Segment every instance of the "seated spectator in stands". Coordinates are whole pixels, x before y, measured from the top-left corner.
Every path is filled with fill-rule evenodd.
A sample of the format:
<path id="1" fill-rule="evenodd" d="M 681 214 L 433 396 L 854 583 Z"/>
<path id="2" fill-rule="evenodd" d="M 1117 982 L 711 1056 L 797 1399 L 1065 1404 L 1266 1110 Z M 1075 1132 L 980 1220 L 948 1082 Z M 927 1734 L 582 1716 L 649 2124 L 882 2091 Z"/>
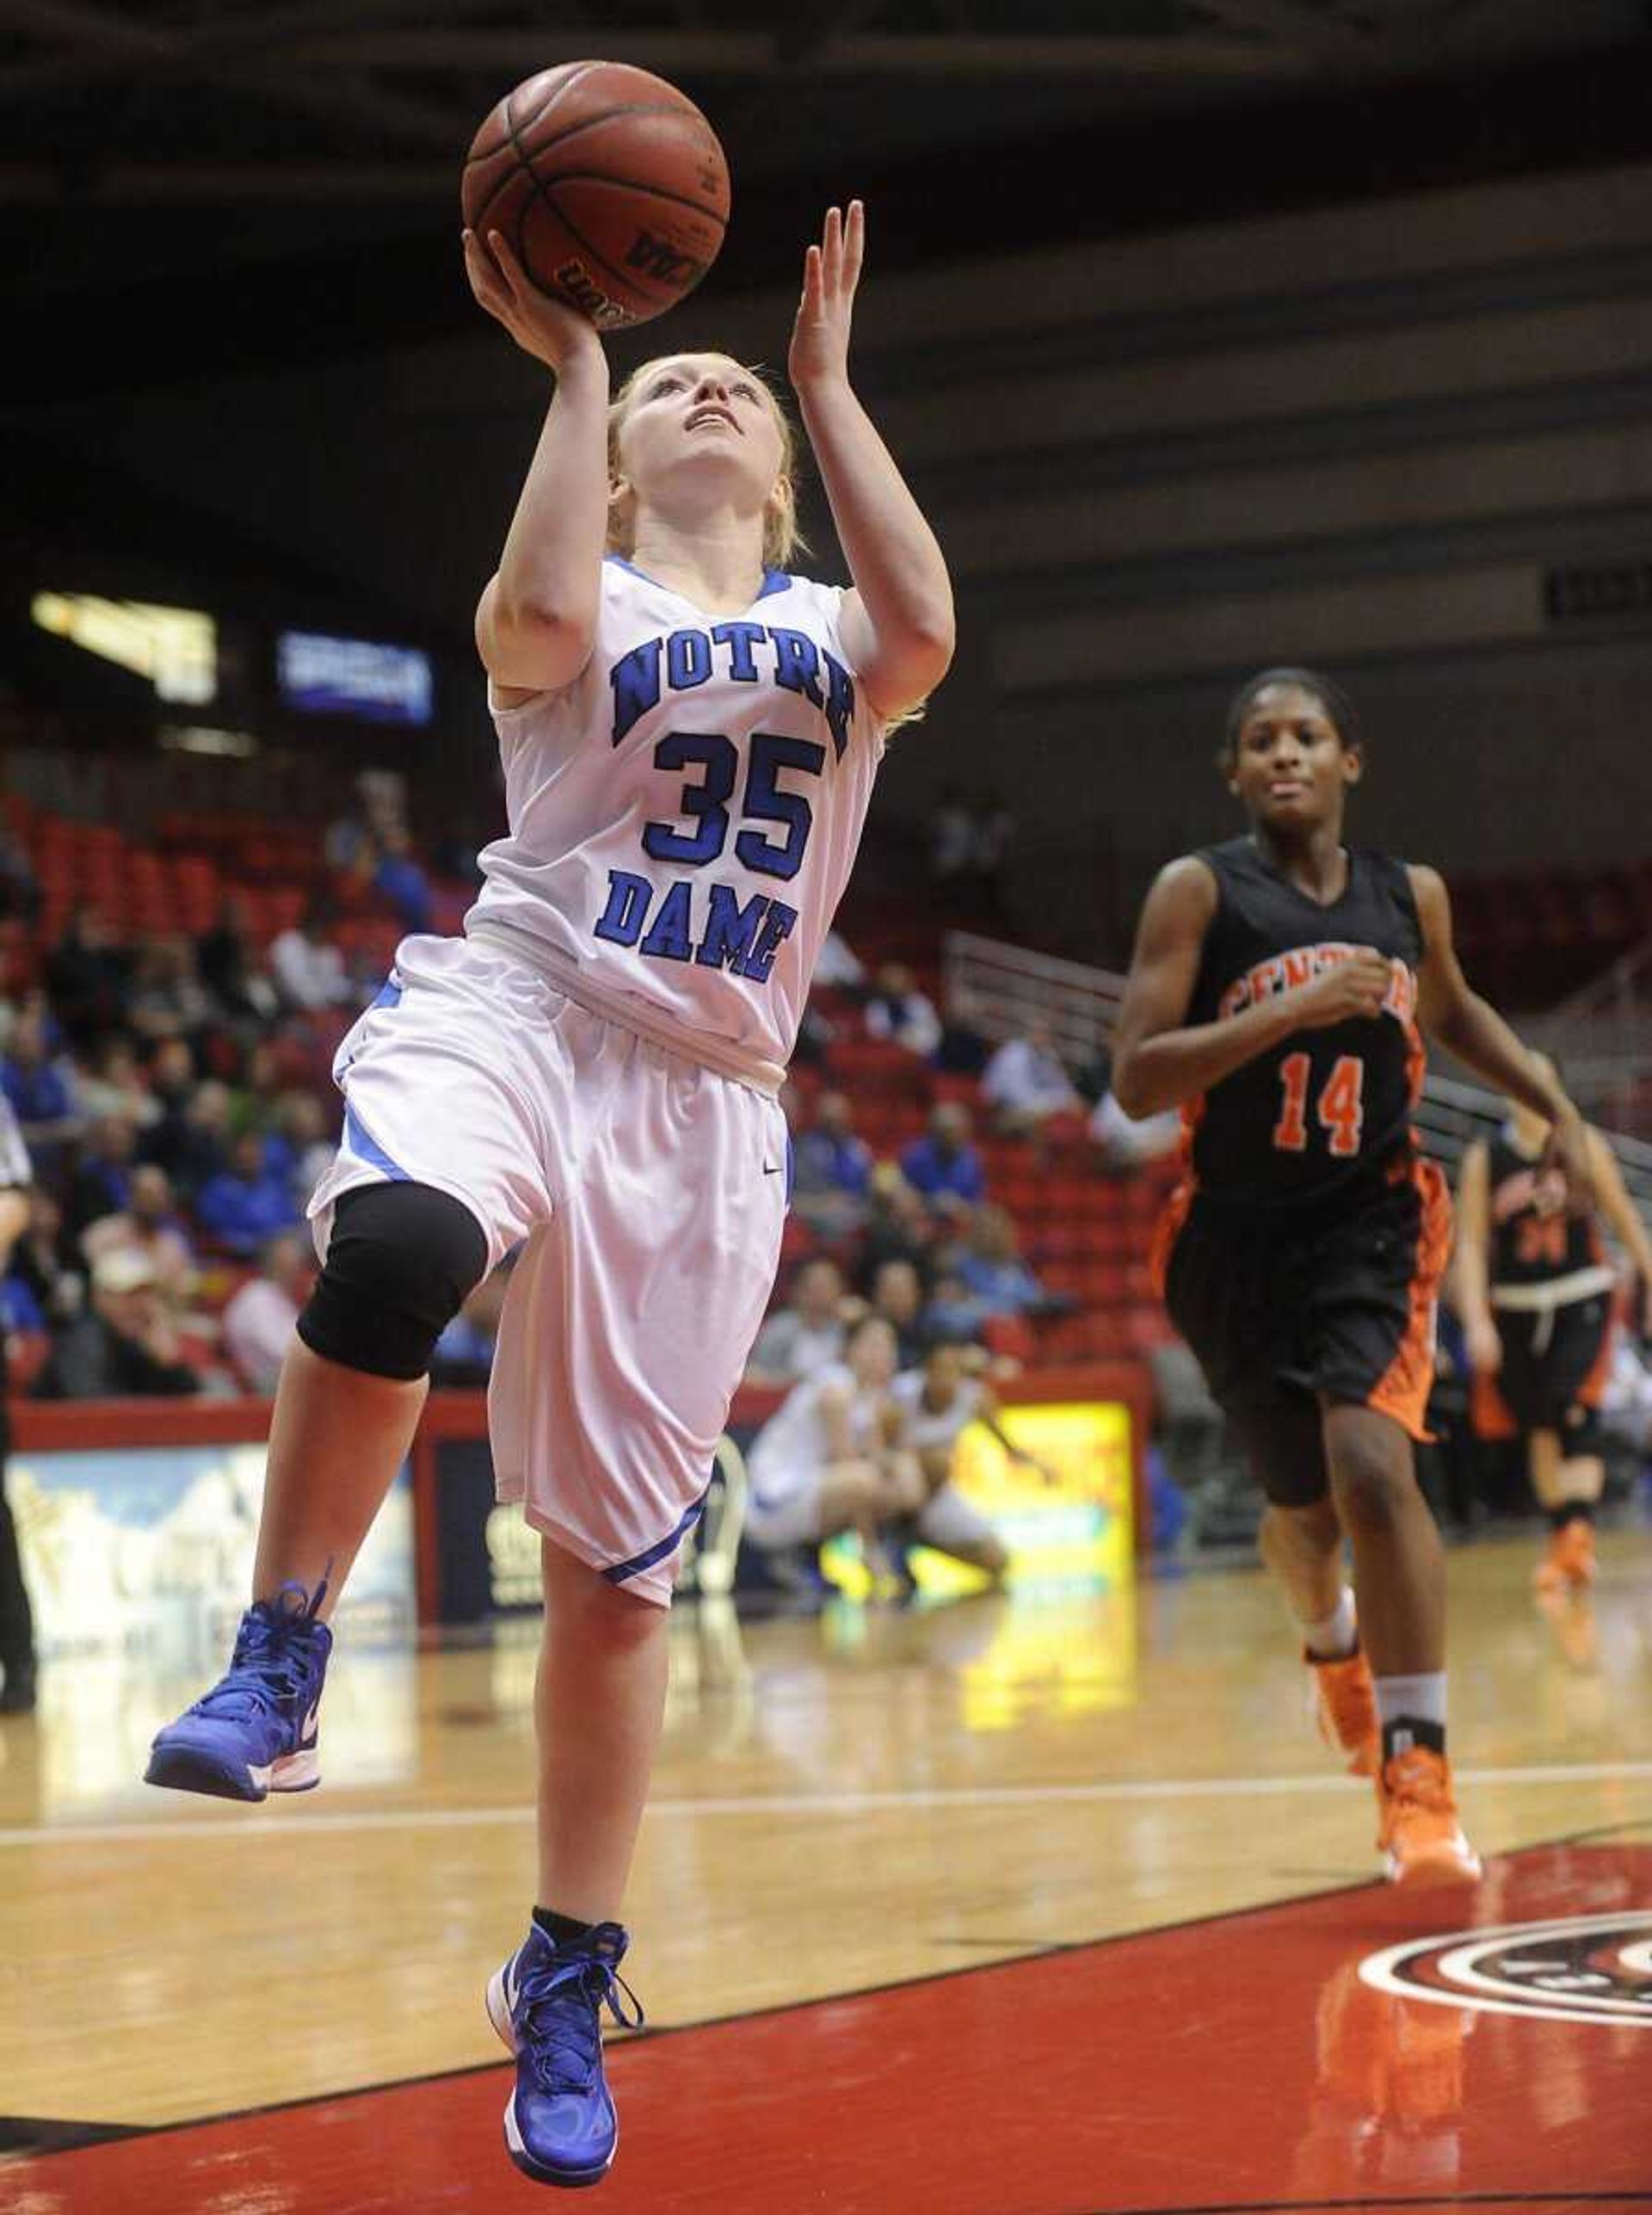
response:
<path id="1" fill-rule="evenodd" d="M 276 1101 L 271 1126 L 265 1133 L 267 1165 L 287 1178 L 295 1200 L 302 1209 L 337 1151 L 338 1123 L 315 1094 L 295 1089 L 283 1092 Z"/>
<path id="2" fill-rule="evenodd" d="M 928 1341 L 922 1324 L 924 1299 L 922 1280 L 916 1267 L 910 1260 L 894 1258 L 881 1262 L 871 1282 L 870 1311 L 889 1323 L 896 1336 L 898 1367 L 904 1371 L 922 1360 Z"/>
<path id="3" fill-rule="evenodd" d="M 886 963 L 880 967 L 866 1003 L 865 1018 L 867 1033 L 873 1038 L 890 1040 L 922 1059 L 934 1053 L 940 1040 L 941 1027 L 934 1007 L 927 996 L 918 990 L 911 971 L 901 963 Z"/>
<path id="4" fill-rule="evenodd" d="M 195 1055 L 189 1042 L 175 1036 L 157 1041 L 151 1051 L 147 1068 L 147 1086 L 150 1097 L 158 1108 L 160 1123 L 183 1114 L 197 1083 Z M 151 1141 L 146 1138 L 144 1151 L 149 1152 Z"/>
<path id="5" fill-rule="evenodd" d="M 929 1343 L 942 1342 L 961 1343 L 977 1339 L 994 1311 L 980 1296 L 972 1291 L 953 1268 L 940 1270 L 922 1313 L 920 1328 L 923 1339 Z"/>
<path id="6" fill-rule="evenodd" d="M 40 889 L 28 849 L 9 825 L 0 822 L 0 917 L 15 918 L 31 924 L 37 922 L 41 904 Z"/>
<path id="7" fill-rule="evenodd" d="M 379 842 L 373 879 L 374 887 L 392 907 L 403 928 L 410 932 L 424 932 L 429 929 L 432 896 L 428 876 L 414 854 L 411 838 L 404 828 L 398 827 L 387 830 Z"/>
<path id="8" fill-rule="evenodd" d="M 274 1041 L 264 1037 L 253 1041 L 244 1057 L 238 1079 L 231 1086 L 231 1128 L 237 1136 L 250 1129 L 268 1138 L 277 1127 L 281 1101 L 287 1090 L 281 1057 Z M 266 1167 L 279 1173 L 287 1166 L 280 1145 L 266 1149 Z"/>
<path id="9" fill-rule="evenodd" d="M 937 1231 L 925 1197 L 909 1183 L 893 1163 L 880 1163 L 872 1170 L 869 1207 L 856 1269 L 856 1286 L 868 1293 L 882 1265 L 889 1260 L 905 1260 L 915 1266 L 923 1282 L 928 1284 Z"/>
<path id="10" fill-rule="evenodd" d="M 1021 1256 L 1016 1224 L 1006 1208 L 985 1204 L 976 1208 L 968 1223 L 962 1244 L 952 1259 L 951 1268 L 970 1293 L 982 1302 L 989 1315 L 1048 1314 L 1069 1311 L 1073 1302 L 1049 1294 Z"/>
<path id="11" fill-rule="evenodd" d="M 91 905 L 83 903 L 72 911 L 60 941 L 46 959 L 44 981 L 49 999 L 71 1046 L 78 1050 L 89 1049 L 102 1033 L 120 1025 L 124 1013 L 129 960 L 117 937 Z"/>
<path id="12" fill-rule="evenodd" d="M 900 1157 L 900 1169 L 906 1181 L 933 1206 L 954 1214 L 980 1202 L 985 1195 L 985 1177 L 980 1157 L 971 1142 L 971 1123 L 968 1110 L 959 1101 L 942 1101 L 931 1111 L 926 1136 L 910 1143 Z"/>
<path id="13" fill-rule="evenodd" d="M 147 1040 L 193 1036 L 210 1021 L 213 1012 L 213 1000 L 200 975 L 194 950 L 188 938 L 176 935 L 147 940 L 138 952 L 126 1015 L 132 1027 Z"/>
<path id="14" fill-rule="evenodd" d="M 227 1168 L 231 1139 L 231 1095 L 226 1085 L 213 1078 L 197 1083 L 147 1136 L 145 1154 L 167 1169 L 178 1189 L 191 1196 Z"/>
<path id="15" fill-rule="evenodd" d="M 838 1359 L 844 1341 L 844 1284 L 838 1264 L 822 1256 L 804 1261 L 793 1277 L 788 1304 L 768 1316 L 758 1335 L 746 1369 L 746 1382 L 760 1385 L 791 1385 Z"/>
<path id="16" fill-rule="evenodd" d="M 1125 1115 L 1110 1089 L 1104 1094 L 1092 1112 L 1087 1127 L 1097 1153 L 1098 1165 L 1112 1171 L 1128 1172 L 1173 1151 L 1180 1143 L 1183 1124 L 1180 1110 L 1171 1109 L 1135 1120 Z"/>
<path id="17" fill-rule="evenodd" d="M 811 984 L 820 988 L 852 990 L 865 982 L 865 967 L 835 929 L 828 931 L 817 961 Z"/>
<path id="18" fill-rule="evenodd" d="M 65 1210 L 67 1237 L 76 1243 L 89 1225 L 102 1217 L 124 1212 L 129 1204 L 131 1173 L 136 1153 L 136 1130 L 131 1122 L 120 1115 L 102 1116 L 89 1126 L 81 1146 L 78 1163 L 69 1186 Z"/>
<path id="19" fill-rule="evenodd" d="M 947 887 L 970 877 L 975 870 L 977 857 L 977 825 L 962 788 L 951 785 L 943 791 L 931 815 L 928 828 L 928 855 L 930 874 L 939 885 Z"/>
<path id="20" fill-rule="evenodd" d="M 793 1206 L 801 1218 L 823 1230 L 849 1230 L 864 1219 L 873 1165 L 872 1155 L 865 1141 L 854 1134 L 853 1109 L 846 1094 L 829 1091 L 821 1095 L 811 1126 L 794 1141 Z"/>
<path id="21" fill-rule="evenodd" d="M 306 1237 L 293 1231 L 268 1241 L 261 1257 L 261 1274 L 243 1284 L 225 1306 L 222 1317 L 223 1342 L 238 1382 L 250 1393 L 273 1396 L 303 1301 L 308 1297 L 315 1270 L 314 1252 Z"/>
<path id="22" fill-rule="evenodd" d="M 513 1257 L 509 1256 L 473 1288 L 437 1341 L 429 1370 L 433 1385 L 448 1388 L 480 1388 L 489 1384 L 503 1306 L 509 1285 Z"/>
<path id="23" fill-rule="evenodd" d="M 245 901 L 233 895 L 225 900 L 216 927 L 198 941 L 195 952 L 200 977 L 225 1014 L 232 1018 L 274 1019 L 280 1011 L 280 1000 L 268 978 L 264 975 L 249 931 Z"/>
<path id="24" fill-rule="evenodd" d="M 278 935 L 269 948 L 270 966 L 279 990 L 288 1006 L 311 1012 L 339 1005 L 352 998 L 353 991 L 342 952 L 326 935 L 334 918 L 328 904 L 314 901 L 299 922 Z"/>
<path id="25" fill-rule="evenodd" d="M 62 1206 L 53 1194 L 36 1185 L 28 1194 L 29 1216 L 27 1227 L 12 1249 L 9 1274 L 25 1286 L 50 1329 L 54 1330 L 79 1315 L 84 1305 L 85 1278 L 79 1252 L 66 1246 Z"/>
<path id="26" fill-rule="evenodd" d="M 85 1399 L 139 1396 L 184 1396 L 199 1392 L 201 1380 L 182 1359 L 178 1334 L 161 1298 L 148 1262 L 136 1252 L 123 1250 L 105 1255 L 92 1270 L 90 1310 L 63 1331 L 34 1384 L 34 1397 L 45 1399 Z"/>
<path id="27" fill-rule="evenodd" d="M 89 1118 L 119 1117 L 141 1132 L 159 1122 L 163 1111 L 143 1078 L 133 1045 L 124 1034 L 116 1034 L 103 1041 L 94 1055 L 91 1070 L 80 1075 L 76 1086 L 83 1112 Z"/>
<path id="28" fill-rule="evenodd" d="M 28 1141 L 64 1137 L 77 1127 L 83 1112 L 77 1098 L 72 1065 L 52 1052 L 46 1008 L 38 1003 L 21 1008 L 12 1026 L 5 1060 L 0 1064 L 0 1083 Z"/>
<path id="29" fill-rule="evenodd" d="M 96 1262 L 109 1252 L 135 1252 L 146 1261 L 159 1293 L 175 1315 L 182 1313 L 193 1296 L 199 1274 L 191 1243 L 176 1212 L 173 1188 L 165 1171 L 157 1165 L 139 1163 L 131 1171 L 127 1208 L 95 1220 L 81 1235 L 81 1249 L 95 1272 Z"/>
<path id="30" fill-rule="evenodd" d="M 791 1060 L 794 1065 L 825 1070 L 829 1066 L 830 1045 L 838 1033 L 838 1025 L 822 1013 L 812 995 L 806 1000 Z"/>
<path id="31" fill-rule="evenodd" d="M 232 1143 L 229 1169 L 208 1180 L 195 1194 L 194 1212 L 203 1231 L 219 1249 L 235 1256 L 250 1256 L 280 1232 L 297 1227 L 301 1213 L 285 1181 L 266 1165 L 263 1138 L 256 1131 L 245 1131 Z"/>
<path id="32" fill-rule="evenodd" d="M 1000 791 L 989 788 L 984 791 L 975 811 L 973 861 L 977 880 L 987 907 L 1002 911 L 1006 865 L 1016 836 L 1016 820 Z"/>
<path id="33" fill-rule="evenodd" d="M 1050 1027 L 1042 1021 L 1028 1023 L 1020 1036 L 1005 1040 L 992 1056 L 982 1079 L 982 1091 L 991 1106 L 996 1127 L 1003 1133 L 1022 1135 L 1035 1131 L 1051 1116 L 1082 1113 L 1083 1103 L 1056 1047 Z"/>
<path id="34" fill-rule="evenodd" d="M 946 1008 L 940 1040 L 930 1061 L 936 1070 L 951 1075 L 978 1077 L 987 1066 L 990 1051 L 988 1040 L 977 1026 L 977 1009 L 973 996 L 965 987 L 959 986 L 952 990 Z"/>

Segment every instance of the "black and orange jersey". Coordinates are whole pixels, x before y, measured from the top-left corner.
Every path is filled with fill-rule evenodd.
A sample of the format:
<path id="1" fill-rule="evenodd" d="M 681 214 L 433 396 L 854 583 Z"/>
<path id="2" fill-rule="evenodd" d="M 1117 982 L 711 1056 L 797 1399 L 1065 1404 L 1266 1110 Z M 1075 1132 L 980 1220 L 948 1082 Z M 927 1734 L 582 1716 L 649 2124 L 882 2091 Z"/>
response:
<path id="1" fill-rule="evenodd" d="M 1184 1111 L 1196 1191 L 1211 1205 L 1252 1212 L 1317 1208 L 1351 1199 L 1413 1147 L 1409 1122 L 1423 1080 L 1423 1052 L 1415 1018 L 1424 935 L 1404 864 L 1369 849 L 1350 848 L 1347 885 L 1336 901 L 1322 905 L 1284 878 L 1248 835 L 1200 852 L 1217 881 L 1217 907 L 1207 929 L 1186 1022 L 1191 1026 L 1223 1020 L 1299 984 L 1367 947 L 1390 958 L 1394 978 L 1384 1014 L 1294 1033 L 1217 1083 Z"/>
<path id="2" fill-rule="evenodd" d="M 1488 1278 L 1493 1289 L 1542 1285 L 1600 1267 L 1606 1258 L 1594 1214 L 1569 1214 L 1567 1182 L 1559 1170 L 1541 1169 L 1537 1157 L 1519 1151 L 1506 1130 L 1489 1141 L 1488 1169 L 1489 1237 Z"/>

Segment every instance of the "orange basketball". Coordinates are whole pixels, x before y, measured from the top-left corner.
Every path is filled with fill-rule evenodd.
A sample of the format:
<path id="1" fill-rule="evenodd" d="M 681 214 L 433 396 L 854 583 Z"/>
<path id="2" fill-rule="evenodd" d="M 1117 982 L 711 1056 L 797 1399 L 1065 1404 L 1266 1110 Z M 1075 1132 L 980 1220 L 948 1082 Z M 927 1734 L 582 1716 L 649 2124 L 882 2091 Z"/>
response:
<path id="1" fill-rule="evenodd" d="M 476 133 L 463 170 L 461 199 L 465 225 L 480 237 L 500 231 L 534 285 L 579 308 L 601 330 L 620 329 L 658 316 L 698 285 L 720 250 L 731 204 L 729 173 L 722 147 L 704 114 L 684 94 L 659 77 L 630 65 L 588 59 L 543 71 L 520 84 L 502 99 Z"/>

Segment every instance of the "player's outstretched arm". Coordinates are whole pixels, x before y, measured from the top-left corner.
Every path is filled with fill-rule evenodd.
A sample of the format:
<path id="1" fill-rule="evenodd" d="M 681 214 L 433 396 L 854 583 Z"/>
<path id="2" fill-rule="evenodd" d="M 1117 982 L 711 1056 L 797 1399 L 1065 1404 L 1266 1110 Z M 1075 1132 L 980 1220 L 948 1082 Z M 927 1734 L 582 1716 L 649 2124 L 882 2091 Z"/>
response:
<path id="1" fill-rule="evenodd" d="M 484 589 L 475 619 L 478 649 L 495 687 L 517 694 L 559 688 L 573 681 L 589 659 L 597 618 L 607 518 L 607 420 L 610 382 L 607 358 L 595 328 L 577 312 L 539 291 L 526 276 L 501 233 L 490 233 L 486 246 L 469 231 L 463 237 L 466 268 L 475 297 L 524 350 L 554 371 L 556 391 L 507 535 L 498 571 Z"/>
<path id="2" fill-rule="evenodd" d="M 1454 1258 L 1456 1304 L 1464 1329 L 1470 1360 L 1476 1373 L 1495 1373 L 1501 1366 L 1501 1349 L 1489 1299 L 1489 1256 L 1490 1231 L 1489 1157 L 1484 1141 L 1475 1140 L 1465 1148 L 1460 1165 L 1456 1195 L 1456 1250 Z"/>
<path id="3" fill-rule="evenodd" d="M 1504 1019 L 1467 983 L 1456 953 L 1449 897 L 1443 879 L 1432 868 L 1413 865 L 1407 869 L 1421 925 L 1425 949 L 1419 973 L 1419 1019 L 1429 1035 L 1498 1091 L 1523 1103 L 1551 1126 L 1544 1159 L 1564 1172 L 1578 1207 L 1592 1203 L 1593 1175 L 1586 1127 L 1575 1105 L 1532 1058 Z"/>
<path id="4" fill-rule="evenodd" d="M 1639 1278 L 1644 1302 L 1643 1327 L 1652 1333 L 1652 1242 L 1624 1182 L 1617 1158 L 1601 1133 L 1591 1128 L 1587 1136 L 1599 1208 L 1629 1258 Z"/>
<path id="5" fill-rule="evenodd" d="M 1214 874 L 1198 856 L 1184 856 L 1160 871 L 1144 905 L 1113 1045 L 1112 1090 L 1124 1113 L 1134 1120 L 1181 1106 L 1293 1033 L 1379 1013 L 1390 984 L 1390 965 L 1367 948 L 1308 984 L 1257 1003 L 1236 1015 L 1185 1027 L 1206 933 L 1217 909 Z"/>
<path id="6" fill-rule="evenodd" d="M 807 249 L 802 294 L 790 348 L 788 369 L 855 588 L 845 600 L 844 644 L 869 701 L 885 719 L 918 705 L 938 685 L 950 664 L 956 637 L 951 583 L 940 546 L 879 435 L 850 386 L 848 361 L 854 299 L 863 260 L 865 222 L 862 203 L 855 201 L 844 220 L 835 207 L 827 213 L 821 242 Z"/>

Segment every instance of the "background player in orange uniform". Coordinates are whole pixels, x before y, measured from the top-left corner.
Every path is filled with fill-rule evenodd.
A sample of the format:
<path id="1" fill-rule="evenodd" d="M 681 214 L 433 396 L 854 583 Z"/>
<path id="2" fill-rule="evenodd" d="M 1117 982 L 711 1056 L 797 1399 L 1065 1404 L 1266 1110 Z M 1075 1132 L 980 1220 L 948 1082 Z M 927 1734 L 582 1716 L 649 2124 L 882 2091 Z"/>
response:
<path id="1" fill-rule="evenodd" d="M 1473 1368 L 1476 1418 L 1523 1437 L 1533 1492 L 1550 1519 L 1550 1542 L 1535 1576 L 1539 1592 L 1557 1595 L 1592 1583 L 1595 1572 L 1593 1516 L 1604 1489 L 1605 1465 L 1599 1450 L 1597 1412 L 1610 1361 L 1616 1273 L 1605 1251 L 1596 1211 L 1573 1209 L 1563 1176 L 1543 1166 L 1550 1126 L 1516 1099 L 1510 1122 L 1491 1142 L 1476 1141 L 1465 1150 L 1458 1179 L 1456 1293 Z M 1599 1208 L 1638 1272 L 1647 1323 L 1652 1328 L 1652 1243 L 1625 1188 L 1615 1157 L 1599 1132 L 1587 1132 L 1588 1159 Z M 1554 1064 L 1533 1057 L 1552 1076 Z"/>
<path id="2" fill-rule="evenodd" d="M 1388 1874 L 1404 1885 L 1471 1881 L 1480 1866 L 1459 1825 L 1446 1752 L 1445 1576 L 1441 1543 L 1414 1470 L 1432 1373 L 1433 1302 L 1451 1241 L 1449 1202 L 1439 1169 L 1419 1157 L 1410 1120 L 1425 1066 L 1418 1021 L 1451 1052 L 1551 1124 L 1549 1155 L 1581 1194 L 1588 1189 L 1587 1138 L 1574 1107 L 1460 972 L 1446 887 L 1435 872 L 1342 843 L 1345 804 L 1364 767 L 1353 708 L 1330 682 L 1304 669 L 1272 669 L 1250 680 L 1231 706 L 1220 767 L 1250 821 L 1249 834 L 1171 862 L 1157 878 L 1144 907 L 1115 1043 L 1113 1091 L 1133 1118 L 1180 1105 L 1187 1125 L 1187 1171 L 1162 1225 L 1159 1254 L 1168 1309 L 1239 1432 L 1267 1499 L 1261 1550 L 1301 1624 L 1319 1684 L 1322 1718 L 1359 1768 L 1376 1770 Z M 1342 1582 L 1343 1538 L 1353 1549 L 1353 1593 Z"/>

